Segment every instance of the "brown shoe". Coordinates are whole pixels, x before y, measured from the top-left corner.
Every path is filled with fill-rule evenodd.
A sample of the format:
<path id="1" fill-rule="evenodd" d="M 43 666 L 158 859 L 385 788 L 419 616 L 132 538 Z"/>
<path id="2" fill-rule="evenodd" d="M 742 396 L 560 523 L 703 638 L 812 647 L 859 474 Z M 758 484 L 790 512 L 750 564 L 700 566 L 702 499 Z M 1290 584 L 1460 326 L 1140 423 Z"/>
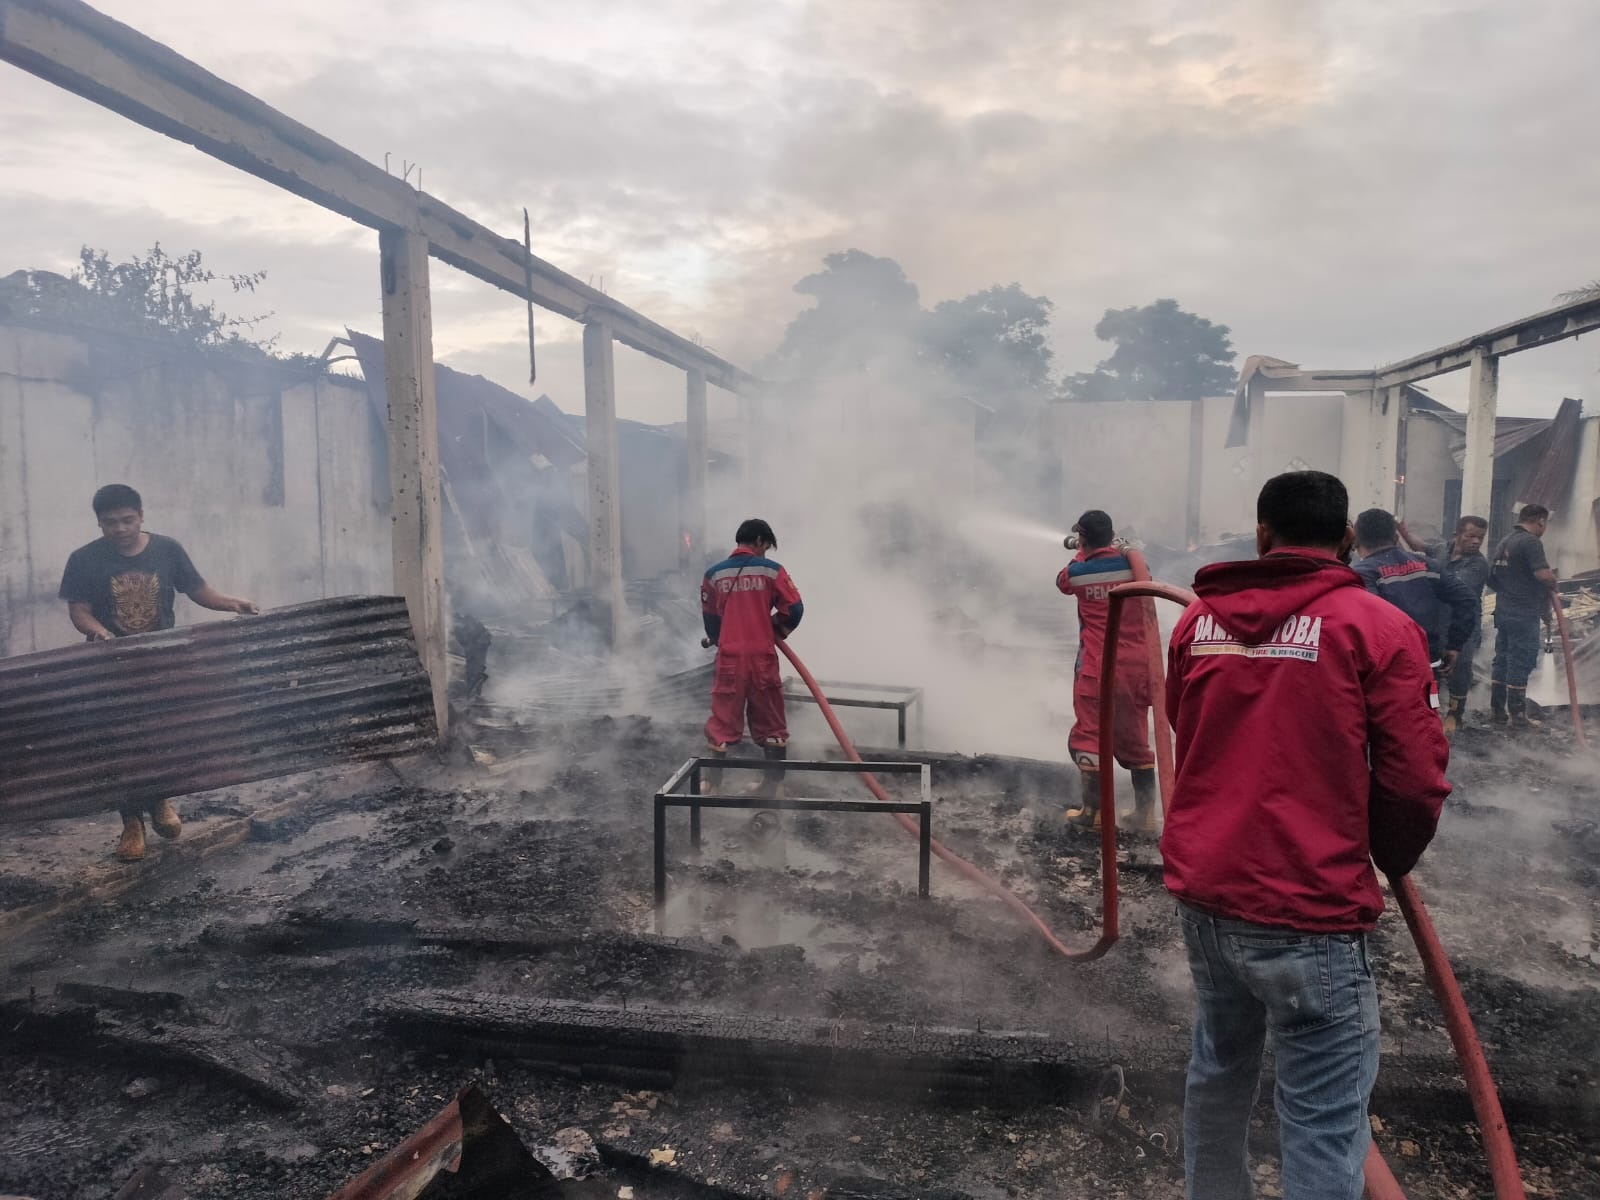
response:
<path id="1" fill-rule="evenodd" d="M 1064 819 L 1068 825 L 1093 831 L 1099 831 L 1102 826 L 1100 807 L 1100 774 L 1098 770 L 1080 770 L 1080 803 L 1078 808 L 1066 810 Z"/>
<path id="2" fill-rule="evenodd" d="M 151 811 L 151 823 L 154 830 L 161 837 L 170 840 L 179 838 L 182 827 L 181 821 L 170 800 L 162 800 Z"/>
<path id="3" fill-rule="evenodd" d="M 135 814 L 123 816 L 124 827 L 115 852 L 118 859 L 125 862 L 141 861 L 145 856 L 145 836 L 142 816 Z"/>

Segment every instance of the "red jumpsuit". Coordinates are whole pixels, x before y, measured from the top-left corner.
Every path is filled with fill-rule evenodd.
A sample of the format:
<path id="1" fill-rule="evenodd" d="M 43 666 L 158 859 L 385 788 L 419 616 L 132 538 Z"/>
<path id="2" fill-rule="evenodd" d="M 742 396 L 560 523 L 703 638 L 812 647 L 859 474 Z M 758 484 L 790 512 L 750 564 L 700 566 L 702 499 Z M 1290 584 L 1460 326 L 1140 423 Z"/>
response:
<path id="1" fill-rule="evenodd" d="M 1057 576 L 1058 590 L 1077 599 L 1080 633 L 1073 694 L 1075 721 L 1069 736 L 1069 749 L 1076 764 L 1084 771 L 1099 770 L 1099 704 L 1104 644 L 1111 588 L 1134 579 L 1130 562 L 1118 548 L 1111 546 L 1091 551 L 1082 550 Z M 1120 625 L 1116 668 L 1113 743 L 1115 760 L 1127 770 L 1154 767 L 1155 759 L 1149 735 L 1149 714 L 1153 699 L 1145 621 L 1136 604 L 1125 607 Z"/>
<path id="2" fill-rule="evenodd" d="M 709 568 L 702 582 L 701 597 L 705 633 L 718 648 L 711 698 L 711 715 L 705 728 L 708 744 L 718 749 L 741 741 L 747 718 L 753 741 L 761 745 L 782 746 L 787 744 L 786 716 L 776 650 L 780 629 L 785 636 L 799 624 L 803 614 L 802 598 L 783 566 L 741 546 L 727 559 Z"/>

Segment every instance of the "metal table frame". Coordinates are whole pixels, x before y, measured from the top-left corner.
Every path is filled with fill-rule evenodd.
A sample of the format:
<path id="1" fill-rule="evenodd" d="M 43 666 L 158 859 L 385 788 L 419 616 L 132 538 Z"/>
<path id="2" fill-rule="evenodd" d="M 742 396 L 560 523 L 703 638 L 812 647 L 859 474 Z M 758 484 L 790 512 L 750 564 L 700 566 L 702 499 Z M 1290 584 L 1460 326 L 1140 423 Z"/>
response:
<path id="1" fill-rule="evenodd" d="M 698 851 L 702 846 L 701 812 L 702 808 L 765 811 L 798 811 L 917 815 L 919 821 L 918 896 L 925 899 L 930 895 L 931 823 L 931 766 L 917 762 L 777 761 L 758 759 L 714 759 L 695 757 L 684 763 L 654 796 L 654 895 L 657 929 L 661 927 L 667 896 L 666 836 L 668 808 L 689 808 L 691 845 Z M 898 774 L 920 776 L 920 800 L 889 802 L 827 798 L 700 795 L 701 772 L 708 768 L 721 768 L 725 772 L 743 770 L 766 774 L 800 772 Z"/>
<path id="2" fill-rule="evenodd" d="M 903 749 L 907 747 L 908 710 L 917 705 L 920 718 L 923 689 L 918 687 L 857 683 L 833 680 L 818 680 L 829 704 L 837 709 L 845 707 L 886 710 L 894 710 L 897 714 L 897 731 L 898 747 Z M 816 698 L 792 676 L 784 680 L 784 694 L 786 701 L 817 703 Z M 871 698 L 833 695 L 834 689 L 880 695 L 887 698 Z"/>

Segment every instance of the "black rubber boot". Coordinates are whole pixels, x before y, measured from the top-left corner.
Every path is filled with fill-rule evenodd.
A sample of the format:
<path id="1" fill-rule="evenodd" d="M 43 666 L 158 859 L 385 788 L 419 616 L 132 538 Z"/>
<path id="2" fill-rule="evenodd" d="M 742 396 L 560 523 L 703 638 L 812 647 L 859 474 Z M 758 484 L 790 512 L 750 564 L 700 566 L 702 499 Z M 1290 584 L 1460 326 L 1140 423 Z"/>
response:
<path id="1" fill-rule="evenodd" d="M 1503 726 L 1507 724 L 1508 717 L 1507 704 L 1507 689 L 1505 683 L 1498 681 L 1492 681 L 1490 695 L 1491 721 L 1495 726 Z"/>
<path id="2" fill-rule="evenodd" d="M 1101 829 L 1100 802 L 1100 772 L 1096 770 L 1080 770 L 1080 807 L 1066 811 L 1065 820 L 1070 825 L 1095 830 Z"/>
<path id="3" fill-rule="evenodd" d="M 1160 828 L 1158 780 L 1156 768 L 1133 768 L 1131 773 L 1135 795 L 1135 807 L 1127 824 L 1128 832 L 1152 834 L 1158 833 Z"/>
<path id="4" fill-rule="evenodd" d="M 784 794 L 784 772 L 780 770 L 763 771 L 763 777 L 756 795 L 765 799 L 781 798 Z M 764 756 L 768 762 L 784 762 L 787 757 L 787 745 L 768 745 L 763 747 Z"/>
<path id="5" fill-rule="evenodd" d="M 701 773 L 701 793 L 708 795 L 719 794 L 724 772 L 721 765 L 703 767 Z M 727 759 L 727 746 L 707 746 L 705 757 L 713 759 L 719 763 Z"/>
<path id="6" fill-rule="evenodd" d="M 1453 736 L 1464 720 L 1467 696 L 1461 695 L 1451 695 L 1443 722 L 1443 730 L 1447 737 Z"/>
<path id="7" fill-rule="evenodd" d="M 1529 714 L 1525 689 L 1507 686 L 1507 703 L 1510 728 L 1514 730 L 1529 730 L 1542 728 L 1542 721 Z"/>

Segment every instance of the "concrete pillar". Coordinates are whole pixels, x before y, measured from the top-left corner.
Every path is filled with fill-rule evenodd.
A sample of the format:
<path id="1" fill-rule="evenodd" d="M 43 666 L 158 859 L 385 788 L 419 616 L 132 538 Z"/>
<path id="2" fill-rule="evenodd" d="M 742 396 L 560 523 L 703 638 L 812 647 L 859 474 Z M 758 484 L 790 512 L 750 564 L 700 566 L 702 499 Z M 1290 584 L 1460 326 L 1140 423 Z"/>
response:
<path id="1" fill-rule="evenodd" d="M 1352 517 L 1363 508 L 1371 506 L 1366 503 L 1366 484 L 1371 456 L 1370 415 L 1373 395 L 1367 391 L 1350 391 L 1344 393 L 1341 433 L 1341 448 L 1338 475 L 1345 482 L 1351 498 Z"/>
<path id="2" fill-rule="evenodd" d="M 1370 507 L 1382 508 L 1392 512 L 1397 511 L 1399 499 L 1401 425 L 1404 418 L 1405 392 L 1402 386 L 1374 390 L 1373 395 L 1373 454 L 1370 477 Z"/>
<path id="3" fill-rule="evenodd" d="M 707 556 L 707 497 L 709 450 L 708 437 L 707 386 L 705 372 L 691 369 L 687 374 L 687 401 L 686 420 L 687 476 L 684 500 L 683 527 L 689 538 L 690 550 L 689 565 L 692 573 L 698 573 Z"/>
<path id="4" fill-rule="evenodd" d="M 1377 507 L 1393 511 L 1396 505 L 1400 423 L 1404 402 L 1403 388 L 1345 392 L 1339 473 L 1349 492 L 1352 516 L 1368 508 Z"/>
<path id="5" fill-rule="evenodd" d="M 1204 453 L 1205 401 L 1201 397 L 1190 401 L 1185 537 L 1189 546 L 1198 545 L 1202 537 L 1201 515 Z"/>
<path id="6" fill-rule="evenodd" d="M 583 336 L 588 494 L 588 513 L 591 591 L 600 616 L 603 633 L 614 647 L 622 637 L 625 603 L 622 570 L 614 359 L 614 344 L 609 326 L 602 319 L 585 323 Z"/>
<path id="7" fill-rule="evenodd" d="M 395 589 L 406 599 L 421 659 L 431 678 L 435 710 L 441 736 L 448 731 L 447 603 L 444 590 L 438 438 L 429 283 L 429 246 L 426 238 L 412 231 L 390 230 L 379 232 L 392 508 L 392 546 Z"/>
<path id="8" fill-rule="evenodd" d="M 1462 493 L 1461 512 L 1478 514 L 1492 520 L 1491 508 L 1494 467 L 1494 448 L 1498 385 L 1498 359 L 1478 348 L 1473 351 L 1469 372 L 1468 411 Z"/>
<path id="9" fill-rule="evenodd" d="M 744 508 L 750 512 L 761 505 L 761 496 L 757 494 L 761 486 L 762 477 L 761 473 L 760 400 L 752 395 L 741 393 L 738 397 L 738 408 L 743 454 Z"/>

